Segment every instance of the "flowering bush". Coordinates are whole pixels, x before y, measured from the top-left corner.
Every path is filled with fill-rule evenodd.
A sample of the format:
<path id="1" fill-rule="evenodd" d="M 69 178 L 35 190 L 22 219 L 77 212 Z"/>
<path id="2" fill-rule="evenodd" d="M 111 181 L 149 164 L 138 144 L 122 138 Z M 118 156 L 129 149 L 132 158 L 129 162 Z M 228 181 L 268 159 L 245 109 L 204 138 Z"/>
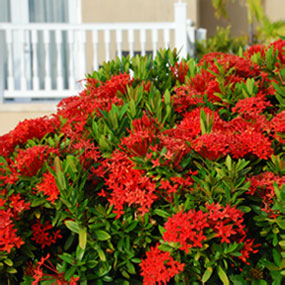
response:
<path id="1" fill-rule="evenodd" d="M 148 57 L 125 58 L 107 63 L 97 72 L 87 76 L 85 90 L 78 95 L 60 101 L 56 115 L 23 121 L 13 130 L 0 138 L 0 280 L 24 284 L 36 284 L 45 280 L 59 284 L 92 284 L 127 284 L 131 283 L 164 284 L 171 282 L 187 284 L 280 284 L 285 274 L 285 253 L 284 218 L 285 206 L 283 145 L 284 141 L 285 42 L 280 40 L 268 46 L 252 46 L 241 56 L 218 53 L 206 54 L 199 63 L 192 59 L 179 60 L 175 51 L 161 50 L 153 61 Z"/>

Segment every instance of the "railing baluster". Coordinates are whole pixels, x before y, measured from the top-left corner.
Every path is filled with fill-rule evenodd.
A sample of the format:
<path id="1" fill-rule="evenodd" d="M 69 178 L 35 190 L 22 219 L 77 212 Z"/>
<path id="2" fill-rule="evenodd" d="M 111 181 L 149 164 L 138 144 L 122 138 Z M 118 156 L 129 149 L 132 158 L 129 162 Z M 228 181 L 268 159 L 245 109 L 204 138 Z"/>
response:
<path id="1" fill-rule="evenodd" d="M 129 47 L 129 51 L 130 57 L 133 57 L 134 55 L 134 30 L 132 29 L 128 31 L 128 35 Z"/>
<path id="2" fill-rule="evenodd" d="M 170 45 L 170 33 L 169 29 L 164 29 L 164 45 L 166 49 L 168 49 Z"/>
<path id="3" fill-rule="evenodd" d="M 50 90 L 51 88 L 51 77 L 50 58 L 50 48 L 49 50 L 50 44 L 50 31 L 48 30 L 44 30 L 43 33 L 44 39 L 45 57 L 45 88 L 46 90 Z"/>
<path id="4" fill-rule="evenodd" d="M 109 61 L 110 59 L 110 30 L 105 30 L 104 34 L 105 48 L 105 61 Z"/>
<path id="5" fill-rule="evenodd" d="M 153 55 L 153 59 L 154 59 L 157 53 L 158 36 L 158 31 L 155 29 L 153 29 L 152 32 L 152 39 Z"/>
<path id="6" fill-rule="evenodd" d="M 79 78 L 76 78 L 77 80 L 81 80 L 82 78 L 86 73 L 86 32 L 88 32 L 84 30 L 80 30 L 79 32 L 78 30 L 79 36 L 79 75 L 78 73 Z"/>
<path id="7" fill-rule="evenodd" d="M 20 50 L 20 86 L 21 90 L 26 90 L 27 88 L 27 81 L 25 75 L 25 30 L 21 30 L 19 34 L 20 40 L 21 49 Z"/>
<path id="8" fill-rule="evenodd" d="M 14 90 L 15 86 L 14 84 L 13 69 L 13 59 L 12 52 L 13 48 L 12 39 L 12 32 L 11 30 L 7 30 L 6 33 L 7 48 L 8 56 L 7 61 L 8 59 L 8 71 L 7 69 L 8 75 L 8 81 L 7 79 L 8 86 L 8 90 Z"/>
<path id="9" fill-rule="evenodd" d="M 68 37 L 69 55 L 69 89 L 71 89 L 71 90 L 75 88 L 74 68 L 74 61 L 73 63 L 74 57 L 73 58 L 74 52 L 74 32 L 75 31 L 72 30 L 68 31 Z"/>
<path id="10" fill-rule="evenodd" d="M 94 70 L 98 70 L 98 32 L 97 30 L 93 30 L 92 33 L 93 50 L 93 68 Z"/>
<path id="11" fill-rule="evenodd" d="M 116 35 L 117 51 L 117 55 L 121 60 L 122 56 L 122 30 L 120 29 L 118 30 L 116 30 Z"/>
<path id="12" fill-rule="evenodd" d="M 189 43 L 187 47 L 188 47 L 187 51 L 190 56 L 193 57 L 195 52 L 195 27 L 187 27 L 188 43 Z"/>
<path id="13" fill-rule="evenodd" d="M 37 32 L 36 30 L 32 30 L 31 34 L 32 50 L 33 61 L 32 68 L 32 85 L 34 90 L 39 90 L 39 78 L 38 73 L 39 75 L 38 64 L 38 58 L 37 49 L 38 39 Z"/>
<path id="14" fill-rule="evenodd" d="M 57 60 L 57 89 L 58 89 L 62 90 L 64 86 L 63 73 L 62 53 L 62 48 L 61 50 L 62 44 L 62 31 L 58 30 L 55 33 L 56 44 Z"/>
<path id="15" fill-rule="evenodd" d="M 144 56 L 146 52 L 145 48 L 146 42 L 146 31 L 145 29 L 141 29 L 140 31 L 140 35 L 141 49 L 141 55 Z"/>

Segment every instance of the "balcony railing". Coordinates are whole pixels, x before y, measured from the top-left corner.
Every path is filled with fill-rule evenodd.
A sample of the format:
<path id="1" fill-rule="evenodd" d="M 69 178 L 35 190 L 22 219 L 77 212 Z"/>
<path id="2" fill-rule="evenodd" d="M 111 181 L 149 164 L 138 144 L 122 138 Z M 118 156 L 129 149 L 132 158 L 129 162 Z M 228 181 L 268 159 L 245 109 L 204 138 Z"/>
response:
<path id="1" fill-rule="evenodd" d="M 79 82 L 87 72 L 98 69 L 102 62 L 121 57 L 127 51 L 131 57 L 138 52 L 144 55 L 150 51 L 155 58 L 158 48 L 176 48 L 181 50 L 180 54 L 183 58 L 188 54 L 193 55 L 196 37 L 205 37 L 205 29 L 196 30 L 186 18 L 186 4 L 175 3 L 175 22 L 115 23 L 57 24 L 34 24 L 18 25 L 6 23 L 0 24 L 0 102 L 4 103 L 13 100 L 17 101 L 21 98 L 25 100 L 55 98 L 61 98 L 77 94 L 81 86 Z"/>

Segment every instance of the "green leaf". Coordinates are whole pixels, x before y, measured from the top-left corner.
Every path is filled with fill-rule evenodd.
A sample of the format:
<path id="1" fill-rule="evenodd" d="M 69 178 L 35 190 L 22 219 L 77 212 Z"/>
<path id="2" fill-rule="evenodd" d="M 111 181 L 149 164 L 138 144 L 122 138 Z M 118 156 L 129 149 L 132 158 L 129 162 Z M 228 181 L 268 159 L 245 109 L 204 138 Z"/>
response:
<path id="1" fill-rule="evenodd" d="M 79 232 L 79 228 L 78 224 L 74 221 L 70 220 L 68 220 L 64 222 L 67 228 L 73 232 L 78 234 Z"/>
<path id="2" fill-rule="evenodd" d="M 207 282 L 211 276 L 213 272 L 213 271 L 212 267 L 208 267 L 206 271 L 204 273 L 201 280 L 203 283 Z"/>
<path id="3" fill-rule="evenodd" d="M 84 250 L 86 246 L 87 240 L 87 231 L 86 227 L 81 227 L 80 225 L 79 230 L 79 246 L 82 247 L 80 248 Z"/>
<path id="4" fill-rule="evenodd" d="M 76 257 L 77 261 L 81 261 L 84 255 L 85 251 L 85 249 L 82 249 L 80 245 L 78 247 L 77 245 L 76 252 Z"/>
<path id="5" fill-rule="evenodd" d="M 169 105 L 171 103 L 170 99 L 170 95 L 169 90 L 166 90 L 164 96 L 164 101 L 166 105 Z"/>
<path id="6" fill-rule="evenodd" d="M 70 247 L 72 244 L 74 240 L 75 236 L 72 232 L 67 239 L 64 245 L 64 250 L 67 251 Z"/>
<path id="7" fill-rule="evenodd" d="M 4 263 L 9 266 L 11 266 L 9 267 L 13 266 L 13 261 L 10 259 L 8 258 L 4 260 Z"/>
<path id="8" fill-rule="evenodd" d="M 102 230 L 97 230 L 96 232 L 95 230 L 95 234 L 98 240 L 103 241 L 110 239 L 111 237 L 108 233 Z"/>
<path id="9" fill-rule="evenodd" d="M 136 227 L 138 222 L 137 221 L 133 221 L 126 229 L 125 231 L 128 233 L 129 232 L 133 231 Z"/>
<path id="10" fill-rule="evenodd" d="M 229 285 L 229 280 L 227 275 L 220 265 L 218 265 L 217 268 L 217 272 L 220 279 L 223 283 L 225 285 Z"/>
<path id="11" fill-rule="evenodd" d="M 7 268 L 7 272 L 11 274 L 16 274 L 17 272 L 18 271 L 14 268 L 12 267 L 8 267 L 10 268 Z"/>
<path id="12" fill-rule="evenodd" d="M 131 262 L 127 261 L 126 266 L 127 264 L 127 271 L 131 274 L 135 274 L 136 272 L 135 268 L 133 264 Z"/>
<path id="13" fill-rule="evenodd" d="M 43 204 L 47 202 L 46 198 L 39 198 L 41 199 L 36 199 L 32 201 L 31 206 L 32 207 L 36 207 Z"/>
<path id="14" fill-rule="evenodd" d="M 66 181 L 64 175 L 62 171 L 61 164 L 61 162 L 58 156 L 54 158 L 54 163 L 56 175 L 55 179 L 56 177 L 57 186 L 58 186 L 60 191 L 65 190 L 66 188 Z"/>
<path id="15" fill-rule="evenodd" d="M 61 259 L 69 264 L 73 265 L 74 263 L 74 259 L 71 255 L 67 253 L 63 253 L 62 255 L 58 255 Z"/>
<path id="16" fill-rule="evenodd" d="M 230 155 L 227 155 L 226 159 L 225 164 L 229 170 L 230 172 L 232 169 L 232 161 Z"/>
<path id="17" fill-rule="evenodd" d="M 173 249 L 170 245 L 164 244 L 160 244 L 158 248 L 163 251 L 165 251 L 172 252 L 173 250 Z"/>
<path id="18" fill-rule="evenodd" d="M 160 225 L 158 225 L 158 228 L 161 235 L 163 235 L 166 230 L 165 229 L 165 228 Z"/>
<path id="19" fill-rule="evenodd" d="M 141 263 L 141 259 L 137 258 L 133 258 L 130 260 L 134 263 Z"/>
<path id="20" fill-rule="evenodd" d="M 251 208 L 247 206 L 239 206 L 238 209 L 244 213 L 249 213 L 251 210 Z"/>
<path id="21" fill-rule="evenodd" d="M 98 254 L 101 261 L 106 261 L 106 256 L 103 250 L 99 247 L 96 248 Z"/>
<path id="22" fill-rule="evenodd" d="M 275 264 L 279 267 L 280 267 L 281 263 L 281 258 L 279 252 L 274 248 L 272 251 L 273 259 Z"/>
<path id="23" fill-rule="evenodd" d="M 168 218 L 170 216 L 169 213 L 166 212 L 166 211 L 159 209 L 155 209 L 154 211 L 154 215 L 155 214 L 159 216 L 164 218 Z"/>
<path id="24" fill-rule="evenodd" d="M 70 268 L 69 269 L 65 274 L 65 280 L 70 280 L 71 278 L 74 274 L 77 268 L 76 266 L 73 266 Z"/>

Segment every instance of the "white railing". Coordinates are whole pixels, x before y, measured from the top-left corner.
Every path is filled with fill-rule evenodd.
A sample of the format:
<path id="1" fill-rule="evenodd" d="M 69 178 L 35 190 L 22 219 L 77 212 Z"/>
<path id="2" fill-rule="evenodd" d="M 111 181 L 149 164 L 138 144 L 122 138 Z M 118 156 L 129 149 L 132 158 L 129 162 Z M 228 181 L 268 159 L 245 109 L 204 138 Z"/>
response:
<path id="1" fill-rule="evenodd" d="M 80 87 L 79 81 L 88 71 L 97 70 L 102 62 L 119 57 L 120 59 L 126 50 L 131 57 L 138 51 L 144 56 L 149 50 L 155 58 L 158 48 L 176 48 L 181 50 L 180 54 L 183 58 L 189 53 L 193 56 L 197 31 L 191 25 L 191 21 L 186 19 L 186 3 L 175 3 L 175 22 L 119 23 L 53 24 L 32 24 L 20 25 L 0 23 L 0 37 L 2 35 L 2 43 L 0 38 L 0 103 L 14 98 L 60 98 L 77 94 Z M 203 31 L 199 31 L 201 35 Z"/>

